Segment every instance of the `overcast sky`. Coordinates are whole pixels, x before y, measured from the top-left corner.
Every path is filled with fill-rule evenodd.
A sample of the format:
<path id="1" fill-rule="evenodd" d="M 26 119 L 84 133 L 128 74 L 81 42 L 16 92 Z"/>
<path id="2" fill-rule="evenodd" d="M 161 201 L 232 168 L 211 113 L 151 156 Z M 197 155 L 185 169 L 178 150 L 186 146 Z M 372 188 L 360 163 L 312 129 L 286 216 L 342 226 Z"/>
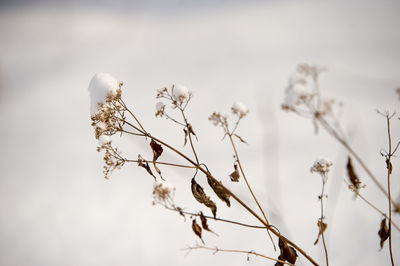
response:
<path id="1" fill-rule="evenodd" d="M 323 265 L 323 247 L 312 245 L 318 233 L 319 202 L 320 178 L 309 171 L 312 162 L 319 156 L 329 156 L 335 164 L 328 181 L 326 217 L 328 222 L 327 242 L 332 265 L 389 265 L 387 246 L 379 252 L 378 232 L 381 215 L 354 198 L 344 182 L 347 152 L 324 132 L 315 136 L 312 122 L 283 111 L 280 108 L 288 78 L 298 63 L 318 64 L 327 68 L 320 81 L 324 96 L 334 98 L 344 103 L 342 124 L 348 139 L 384 184 L 386 167 L 378 151 L 387 146 L 385 121 L 375 110 L 399 110 L 399 99 L 394 90 L 400 86 L 400 6 L 397 1 L 194 1 L 122 1 L 3 1 L 0 5 L 0 145 L 2 149 L 0 164 L 0 265 L 7 265 L 240 265 L 247 264 L 245 255 L 192 251 L 187 257 L 182 249 L 199 241 L 192 232 L 190 218 L 185 222 L 179 215 L 151 205 L 152 179 L 135 165 L 128 165 L 107 180 L 102 177 L 102 157 L 96 150 L 96 143 L 90 123 L 88 84 L 95 72 L 107 72 L 124 82 L 123 96 L 153 134 L 182 148 L 181 130 L 166 120 L 154 118 L 157 89 L 177 83 L 185 84 L 195 94 L 187 113 L 200 140 L 197 144 L 199 156 L 215 173 L 247 202 L 255 207 L 243 184 L 229 184 L 229 174 L 232 170 L 232 150 L 226 141 L 221 142 L 222 132 L 207 120 L 212 111 L 228 113 L 232 103 L 239 100 L 250 108 L 250 113 L 237 132 L 250 143 L 238 147 L 250 180 L 272 223 Z M 278 256 L 264 233 L 209 221 L 210 225 L 220 236 L 204 234 L 208 246 L 233 249 L 254 250 L 273 257 Z M 178 205 L 194 211 L 201 209 L 190 194 L 191 170 L 163 169 L 169 181 L 177 186 L 176 199 Z M 386 212 L 387 203 L 362 170 L 356 166 L 366 185 L 365 195 Z M 256 224 L 235 202 L 229 210 L 219 203 L 221 217 L 240 217 L 241 221 Z M 127 139 L 121 148 L 126 154 L 150 154 L 146 144 L 134 139 Z M 397 169 L 400 160 L 394 157 L 393 193 L 398 201 L 400 192 Z M 400 124 L 395 119 L 392 131 L 394 140 L 400 140 Z M 394 231 L 393 250 L 400 250 L 400 232 Z M 252 257 L 248 265 L 266 265 L 262 259 Z M 177 160 L 172 153 L 165 153 L 165 159 Z M 307 261 L 301 256 L 298 265 L 307 265 Z"/>

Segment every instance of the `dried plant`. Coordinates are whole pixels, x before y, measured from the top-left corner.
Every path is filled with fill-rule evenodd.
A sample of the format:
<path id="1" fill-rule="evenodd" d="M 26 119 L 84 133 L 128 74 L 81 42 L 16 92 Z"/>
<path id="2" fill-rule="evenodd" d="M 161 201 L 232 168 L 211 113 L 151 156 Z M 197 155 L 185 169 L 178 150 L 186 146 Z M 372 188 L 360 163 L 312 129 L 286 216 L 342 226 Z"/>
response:
<path id="1" fill-rule="evenodd" d="M 192 222 L 191 227 L 196 238 L 201 240 L 202 244 L 189 247 L 185 250 L 204 249 L 219 252 L 243 253 L 247 255 L 247 261 L 253 255 L 273 261 L 278 265 L 295 265 L 298 256 L 304 256 L 312 265 L 319 265 L 309 254 L 279 231 L 279 226 L 271 223 L 251 185 L 238 152 L 238 143 L 247 144 L 246 140 L 236 132 L 241 122 L 249 114 L 249 110 L 243 103 L 237 102 L 231 106 L 231 117 L 214 111 L 209 117 L 209 121 L 223 130 L 222 140 L 227 139 L 232 147 L 233 159 L 233 169 L 226 169 L 231 181 L 243 185 L 258 208 L 253 208 L 229 189 L 230 183 L 218 179 L 198 155 L 195 145 L 200 145 L 195 129 L 188 117 L 187 108 L 194 95 L 184 86 L 176 84 L 170 87 L 158 90 L 155 117 L 165 118 L 178 128 L 183 139 L 182 143 L 190 153 L 184 153 L 160 137 L 146 130 L 136 114 L 127 105 L 123 99 L 122 83 L 108 74 L 98 73 L 93 78 L 89 86 L 92 101 L 91 112 L 92 126 L 94 127 L 95 137 L 99 141 L 98 152 L 104 152 L 104 176 L 108 179 L 113 172 L 128 163 L 135 163 L 154 179 L 153 196 L 153 205 L 159 205 L 180 215 L 185 223 L 188 216 Z M 348 143 L 340 127 L 338 116 L 342 105 L 334 100 L 323 100 L 318 85 L 318 77 L 323 68 L 307 65 L 300 65 L 289 81 L 282 108 L 313 120 L 316 132 L 322 127 L 349 151 L 349 155 L 346 167 L 350 182 L 349 187 L 356 197 L 360 198 L 384 216 L 379 232 L 381 248 L 386 239 L 389 239 L 391 249 L 391 225 L 400 230 L 391 218 L 391 205 L 397 206 L 390 196 L 390 178 L 393 168 L 391 160 L 398 146 L 392 150 L 389 144 L 389 151 L 381 154 L 385 157 L 388 174 L 388 191 L 383 187 Z M 265 231 L 272 242 L 276 252 L 280 252 L 275 256 L 267 256 L 252 250 L 223 249 L 206 246 L 203 234 L 212 233 L 218 235 L 209 225 L 209 220 Z M 169 183 L 167 173 L 161 170 L 165 167 L 173 167 L 186 168 L 192 171 L 192 175 L 186 179 L 187 187 L 193 197 L 194 202 L 199 202 L 198 207 L 208 207 L 205 215 L 202 210 L 188 210 L 175 202 L 176 189 Z M 333 164 L 330 160 L 323 158 L 316 161 L 311 168 L 311 172 L 319 173 L 322 181 L 322 191 L 318 197 L 321 207 L 320 216 L 317 222 L 318 234 L 315 245 L 322 239 L 326 264 L 329 265 L 328 254 L 324 234 L 328 226 L 325 220 L 324 212 L 325 186 L 329 171 Z M 382 211 L 360 194 L 360 189 L 365 188 L 357 174 L 350 156 L 355 159 L 389 200 L 389 216 Z M 145 159 L 141 154 L 137 154 L 137 159 L 126 158 L 121 150 L 114 144 L 113 138 L 129 136 L 141 139 L 152 153 L 154 157 Z M 217 209 L 233 207 L 232 201 L 236 203 L 260 223 L 256 225 L 247 224 L 240 221 L 240 217 L 229 219 L 221 217 Z M 180 164 L 161 160 L 166 149 L 186 163 Z M 390 143 L 389 115 L 388 120 L 389 143 Z M 199 183 L 205 183 L 209 184 L 203 187 Z"/>

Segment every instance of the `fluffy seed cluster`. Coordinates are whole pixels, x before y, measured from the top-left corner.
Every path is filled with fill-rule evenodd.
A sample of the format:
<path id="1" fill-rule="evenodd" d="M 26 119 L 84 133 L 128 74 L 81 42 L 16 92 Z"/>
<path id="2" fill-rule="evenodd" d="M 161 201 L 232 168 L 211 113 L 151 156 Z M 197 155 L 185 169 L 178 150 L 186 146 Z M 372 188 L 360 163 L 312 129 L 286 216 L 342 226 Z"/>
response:
<path id="1" fill-rule="evenodd" d="M 172 200 L 175 192 L 175 188 L 171 184 L 166 181 L 158 181 L 160 182 L 155 182 L 153 188 L 153 205 L 163 203 L 165 204 Z"/>
<path id="2" fill-rule="evenodd" d="M 328 173 L 329 173 L 330 169 L 333 164 L 329 159 L 325 157 L 326 158 L 320 158 L 316 160 L 313 164 L 311 168 L 311 172 L 313 173 L 314 172 L 319 173 L 322 177 L 326 178 Z"/>
<path id="3" fill-rule="evenodd" d="M 209 121 L 211 121 L 215 126 L 219 126 L 226 127 L 227 125 L 227 117 L 222 115 L 218 112 L 213 112 L 213 114 L 209 117 Z"/>

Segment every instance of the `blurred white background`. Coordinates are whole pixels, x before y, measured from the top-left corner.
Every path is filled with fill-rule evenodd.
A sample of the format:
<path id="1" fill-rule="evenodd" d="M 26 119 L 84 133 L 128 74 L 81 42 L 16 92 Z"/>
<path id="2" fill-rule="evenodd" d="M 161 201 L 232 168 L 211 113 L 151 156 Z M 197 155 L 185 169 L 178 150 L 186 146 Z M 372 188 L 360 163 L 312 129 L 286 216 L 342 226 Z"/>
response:
<path id="1" fill-rule="evenodd" d="M 386 122 L 375 110 L 399 110 L 399 99 L 394 90 L 400 86 L 400 4 L 396 1 L 179 1 L 7 1 L 0 3 L 0 145 L 2 152 L 0 163 L 0 265 L 9 265 L 262 265 L 275 263 L 252 257 L 248 263 L 245 255 L 192 251 L 187 257 L 181 249 L 200 241 L 192 232 L 190 218 L 185 223 L 179 215 L 151 205 L 153 179 L 135 165 L 127 165 L 106 181 L 102 176 L 102 156 L 95 151 L 97 146 L 90 123 L 88 85 L 92 76 L 99 71 L 107 72 L 124 82 L 123 97 L 154 134 L 182 148 L 183 132 L 168 121 L 154 118 L 156 90 L 177 83 L 185 84 L 195 94 L 187 112 L 199 138 L 197 145 L 200 157 L 224 183 L 228 183 L 233 164 L 231 148 L 225 140 L 221 142 L 222 132 L 207 120 L 213 110 L 228 113 L 232 103 L 239 100 L 250 108 L 250 112 L 237 132 L 250 143 L 238 146 L 248 177 L 273 224 L 324 265 L 322 246 L 312 246 L 318 232 L 320 177 L 308 171 L 316 157 L 329 156 L 335 164 L 328 181 L 326 212 L 328 227 L 326 238 L 332 265 L 390 265 L 387 246 L 379 252 L 378 230 L 381 216 L 359 200 L 354 200 L 344 181 L 347 152 L 323 131 L 315 136 L 312 122 L 280 110 L 287 79 L 298 63 L 318 64 L 327 68 L 320 81 L 325 96 L 344 102 L 342 124 L 352 144 L 384 184 L 386 168 L 379 151 L 387 147 Z M 254 250 L 273 257 L 278 257 L 265 233 L 210 221 L 210 226 L 220 237 L 204 233 L 204 239 L 209 246 Z M 163 169 L 168 180 L 177 187 L 176 204 L 191 210 L 205 209 L 192 198 L 190 191 L 191 170 Z M 357 164 L 356 170 L 368 187 L 362 192 L 384 210 L 388 203 Z M 218 200 L 219 216 L 256 224 L 236 203 L 229 209 Z M 147 144 L 130 138 L 121 148 L 126 154 L 151 156 Z M 399 161 L 398 156 L 393 160 L 394 170 L 392 187 L 395 200 L 400 200 Z M 254 205 L 243 184 L 228 184 L 250 204 Z M 393 246 L 396 262 L 400 261 L 400 233 L 394 230 Z M 400 140 L 400 120 L 393 120 L 393 140 Z M 164 153 L 164 159 L 176 160 L 172 153 Z M 297 265 L 308 265 L 307 261 L 300 256 Z"/>

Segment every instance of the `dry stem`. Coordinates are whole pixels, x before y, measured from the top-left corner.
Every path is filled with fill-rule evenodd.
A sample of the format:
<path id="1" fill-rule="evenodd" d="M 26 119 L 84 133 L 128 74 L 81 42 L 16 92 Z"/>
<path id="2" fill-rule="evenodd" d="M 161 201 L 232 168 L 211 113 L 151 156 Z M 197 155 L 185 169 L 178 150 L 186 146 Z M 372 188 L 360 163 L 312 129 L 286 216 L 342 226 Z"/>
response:
<path id="1" fill-rule="evenodd" d="M 294 264 L 281 260 L 270 257 L 256 252 L 252 250 L 250 251 L 239 250 L 225 249 L 221 249 L 217 247 L 214 248 L 205 246 L 197 245 L 193 247 L 188 247 L 183 250 L 187 250 L 189 253 L 191 250 L 198 249 L 202 249 L 214 251 L 214 254 L 218 253 L 216 252 L 221 252 L 238 253 L 247 254 L 247 260 L 249 260 L 249 256 L 252 255 L 262 257 L 267 259 L 285 264 L 294 266 Z"/>

